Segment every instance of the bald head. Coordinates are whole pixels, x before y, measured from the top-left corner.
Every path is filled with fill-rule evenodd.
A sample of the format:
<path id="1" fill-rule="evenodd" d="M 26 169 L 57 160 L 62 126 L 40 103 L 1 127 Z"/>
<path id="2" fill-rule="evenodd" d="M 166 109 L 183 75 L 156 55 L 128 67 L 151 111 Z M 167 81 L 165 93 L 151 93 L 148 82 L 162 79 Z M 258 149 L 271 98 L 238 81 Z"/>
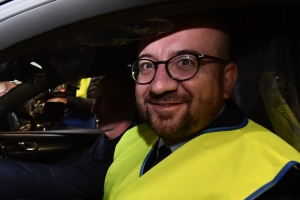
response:
<path id="1" fill-rule="evenodd" d="M 201 30 L 205 31 L 208 30 L 211 34 L 202 34 L 201 41 L 194 39 L 197 37 L 191 37 L 189 41 L 200 45 L 208 52 L 201 52 L 199 53 L 207 54 L 218 57 L 222 58 L 229 61 L 231 56 L 231 39 L 228 28 L 224 22 L 221 19 L 214 16 L 208 15 L 192 14 L 187 15 L 182 15 L 171 17 L 170 20 L 175 23 L 174 29 L 170 32 L 163 34 L 151 39 L 142 41 L 140 44 L 139 52 L 148 44 L 158 40 L 172 34 L 177 33 L 181 31 L 192 30 Z"/>

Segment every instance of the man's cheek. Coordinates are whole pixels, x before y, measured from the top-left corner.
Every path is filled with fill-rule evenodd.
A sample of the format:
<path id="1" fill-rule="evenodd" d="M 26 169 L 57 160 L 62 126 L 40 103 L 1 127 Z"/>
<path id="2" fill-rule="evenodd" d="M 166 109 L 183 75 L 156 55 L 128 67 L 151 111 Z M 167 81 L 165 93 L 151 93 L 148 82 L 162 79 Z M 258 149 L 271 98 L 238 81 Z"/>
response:
<path id="1" fill-rule="evenodd" d="M 146 89 L 146 86 L 144 85 L 137 85 L 136 87 L 135 94 L 137 102 L 145 101 L 143 100 L 145 99 L 147 95 L 149 85 Z"/>

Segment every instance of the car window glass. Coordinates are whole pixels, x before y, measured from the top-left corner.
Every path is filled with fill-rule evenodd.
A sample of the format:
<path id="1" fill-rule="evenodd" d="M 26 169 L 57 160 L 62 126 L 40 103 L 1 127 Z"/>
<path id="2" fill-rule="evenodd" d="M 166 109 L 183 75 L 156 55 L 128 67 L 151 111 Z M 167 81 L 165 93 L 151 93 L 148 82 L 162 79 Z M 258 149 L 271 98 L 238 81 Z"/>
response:
<path id="1" fill-rule="evenodd" d="M 83 129 L 95 129 L 95 118 L 91 111 L 94 99 L 86 93 L 90 92 L 87 86 L 90 85 L 91 78 L 87 78 L 83 79 L 82 83 L 89 83 L 78 88 L 66 83 L 60 85 L 54 88 L 51 88 L 44 92 L 38 95 L 26 102 L 24 106 L 27 112 L 35 119 L 37 126 L 36 130 L 50 130 Z M 84 97 L 77 95 L 82 87 L 86 94 Z"/>

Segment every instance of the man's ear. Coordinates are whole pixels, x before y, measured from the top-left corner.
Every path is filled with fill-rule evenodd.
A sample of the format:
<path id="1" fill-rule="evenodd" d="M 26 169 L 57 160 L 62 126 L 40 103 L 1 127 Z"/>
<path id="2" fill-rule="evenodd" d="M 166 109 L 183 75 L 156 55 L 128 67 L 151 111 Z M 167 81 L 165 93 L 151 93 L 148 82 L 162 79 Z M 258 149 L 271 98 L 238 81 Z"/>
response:
<path id="1" fill-rule="evenodd" d="M 229 98 L 234 85 L 237 78 L 238 72 L 237 67 L 235 63 L 231 62 L 225 68 L 223 72 L 223 96 L 226 100 L 227 99 Z"/>

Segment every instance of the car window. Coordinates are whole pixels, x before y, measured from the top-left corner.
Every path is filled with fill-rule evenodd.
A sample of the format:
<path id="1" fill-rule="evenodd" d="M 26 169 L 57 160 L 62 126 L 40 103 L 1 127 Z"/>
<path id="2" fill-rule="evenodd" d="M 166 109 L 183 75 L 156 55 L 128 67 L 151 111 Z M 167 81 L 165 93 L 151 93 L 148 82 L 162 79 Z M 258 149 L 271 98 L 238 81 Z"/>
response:
<path id="1" fill-rule="evenodd" d="M 32 122 L 26 118 L 30 118 L 34 121 L 34 127 L 30 128 L 30 130 L 57 130 L 80 129 L 95 129 L 95 116 L 90 112 L 94 101 L 93 94 L 96 84 L 100 81 L 102 77 L 95 77 L 91 78 L 82 78 L 80 87 L 75 87 L 67 83 L 64 83 L 56 87 L 50 88 L 29 99 L 15 106 L 5 117 L 10 119 L 6 130 L 11 131 L 15 131 L 19 129 L 13 126 L 15 120 L 21 121 L 17 123 L 25 123 Z M 17 82 L 1 82 L 2 85 L 14 84 L 14 88 L 12 88 L 0 98 L 6 98 L 10 99 L 14 98 L 13 96 L 21 97 L 24 90 L 17 90 L 19 86 L 23 86 L 27 83 L 21 83 L 15 84 Z M 31 92 L 36 89 L 35 85 L 28 85 L 27 92 Z M 7 105 L 11 104 L 14 105 L 14 101 L 10 101 Z"/>
<path id="2" fill-rule="evenodd" d="M 134 41 L 154 36 L 157 34 L 167 32 L 172 29 L 174 25 L 171 20 L 166 20 L 169 14 L 161 13 L 161 18 L 137 18 L 125 10 L 124 12 L 133 18 L 119 17 L 110 19 L 109 24 L 100 15 L 92 20 L 82 21 L 55 29 L 48 28 L 53 32 L 43 35 L 38 35 L 29 40 L 7 49 L 3 44 L 4 49 L 1 53 L 0 59 L 11 59 L 14 51 L 14 59 L 18 61 L 18 65 L 24 65 L 33 60 L 38 63 L 46 69 L 46 85 L 37 90 L 43 90 L 36 94 L 31 96 L 31 98 L 42 92 L 55 92 L 49 90 L 63 84 L 59 78 L 68 83 L 74 86 L 78 86 L 79 80 L 88 74 L 89 76 L 100 75 L 107 73 L 129 64 L 137 58 L 137 46 Z M 284 24 L 295 19 L 299 19 L 296 14 L 295 18 L 293 13 L 299 13 L 292 9 L 287 9 L 289 12 L 281 8 L 279 9 L 281 13 L 278 18 L 285 16 L 283 20 L 277 20 L 279 24 L 264 26 L 273 20 L 268 18 L 265 11 L 266 7 L 262 7 L 261 9 L 257 9 L 257 13 L 246 18 L 242 17 L 239 18 L 250 20 L 244 23 L 240 21 L 236 16 L 242 16 L 247 15 L 247 9 L 238 11 L 233 9 L 231 13 L 237 13 L 229 16 L 227 20 L 230 21 L 233 28 L 238 37 L 240 45 L 245 46 L 244 43 L 249 41 L 250 35 L 254 35 L 260 31 L 258 35 L 251 44 L 256 44 L 255 48 L 262 48 L 257 44 L 259 41 L 263 47 L 272 34 L 279 30 L 287 31 Z M 139 8 L 139 14 L 146 16 L 154 16 L 155 12 L 152 12 L 150 8 Z M 57 107 L 48 102 L 49 108 L 47 111 L 54 111 Z M 173 5 L 178 8 L 183 8 L 182 12 L 191 8 L 192 6 L 182 7 L 178 5 Z M 239 51 L 235 57 L 239 57 L 243 58 L 244 55 L 238 55 L 244 51 Z M 245 104 L 245 107 L 252 112 L 250 104 Z M 246 48 L 248 54 L 253 49 Z M 48 116 L 60 113 L 62 113 L 57 111 Z M 57 74 L 53 72 L 49 73 L 49 70 L 55 70 Z M 246 72 L 247 80 L 250 73 Z M 200 3 L 195 1 L 195 5 L 200 5 Z M 265 37 L 261 37 L 265 34 L 270 34 Z M 246 89 L 240 94 L 245 94 Z M 134 48 L 128 48 L 132 44 Z M 169 11 L 176 12 L 176 9 Z M 20 95 L 23 99 L 24 94 Z M 252 67 L 250 72 L 254 71 Z M 33 105 L 37 105 L 36 101 Z M 241 99 L 241 96 L 236 99 Z M 40 108 L 40 105 L 35 107 Z M 274 14 L 275 12 L 270 9 Z M 259 38 L 264 40 L 260 41 Z"/>
<path id="3" fill-rule="evenodd" d="M 92 106 L 94 101 L 93 96 L 94 89 L 96 84 L 100 81 L 101 77 L 96 77 L 92 78 L 85 78 L 81 79 L 79 87 L 76 87 L 68 83 L 64 83 L 41 93 L 28 101 L 24 105 L 27 113 L 29 113 L 35 120 L 37 124 L 36 130 L 40 130 L 81 129 L 91 129 L 95 128 L 95 118 L 91 111 Z"/>

